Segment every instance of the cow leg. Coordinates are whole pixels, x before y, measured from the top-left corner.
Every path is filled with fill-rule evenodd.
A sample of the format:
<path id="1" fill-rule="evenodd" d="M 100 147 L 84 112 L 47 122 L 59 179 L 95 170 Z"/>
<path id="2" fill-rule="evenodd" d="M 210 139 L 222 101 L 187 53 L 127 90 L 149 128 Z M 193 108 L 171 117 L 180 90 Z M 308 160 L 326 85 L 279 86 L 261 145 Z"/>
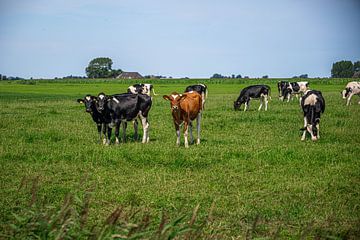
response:
<path id="1" fill-rule="evenodd" d="M 115 128 L 115 144 L 119 144 L 120 143 L 119 139 L 119 135 L 120 127 L 121 122 L 120 121 L 116 123 Z"/>
<path id="2" fill-rule="evenodd" d="M 313 132 L 313 126 L 315 126 L 311 124 L 307 124 L 307 131 L 310 133 L 312 141 L 316 141 L 317 139 Z"/>
<path id="3" fill-rule="evenodd" d="M 349 106 L 350 105 L 350 101 L 353 94 L 350 94 L 348 97 L 346 106 Z"/>
<path id="4" fill-rule="evenodd" d="M 197 143 L 196 143 L 197 145 L 200 144 L 200 132 L 201 128 L 200 130 L 201 117 L 201 113 L 198 113 L 197 118 Z"/>
<path id="5" fill-rule="evenodd" d="M 190 144 L 192 144 L 194 140 L 193 135 L 193 131 L 192 133 L 193 127 L 192 121 L 189 122 L 190 134 Z"/>
<path id="6" fill-rule="evenodd" d="M 262 107 L 263 103 L 263 96 L 260 96 L 260 105 L 258 109 L 258 111 L 260 111 Z"/>
<path id="7" fill-rule="evenodd" d="M 307 119 L 305 115 L 304 120 L 304 129 L 301 139 L 301 141 L 304 141 L 306 136 L 307 128 Z"/>
<path id="8" fill-rule="evenodd" d="M 112 132 L 112 128 L 110 128 L 109 124 L 106 124 L 107 132 L 107 140 L 106 145 L 110 145 L 111 136 Z"/>
<path id="9" fill-rule="evenodd" d="M 126 141 L 126 135 L 127 121 L 126 120 L 122 122 L 122 132 L 123 130 L 122 135 L 122 140 L 124 144 Z"/>
<path id="10" fill-rule="evenodd" d="M 102 133 L 101 132 L 102 128 L 102 124 L 97 123 L 99 124 L 97 124 L 97 129 L 99 137 L 98 143 L 101 144 L 102 138 Z"/>
<path id="11" fill-rule="evenodd" d="M 250 100 L 249 102 L 249 100 L 245 102 L 245 106 L 244 111 L 246 111 L 248 109 L 249 105 Z"/>
<path id="12" fill-rule="evenodd" d="M 140 114 L 140 116 L 139 114 L 142 124 L 143 130 L 143 134 L 142 143 L 146 143 L 149 142 L 149 123 L 147 117 L 145 117 Z"/>
<path id="13" fill-rule="evenodd" d="M 178 124 L 174 123 L 177 137 L 176 145 L 178 145 L 179 147 L 180 143 L 180 128 Z"/>
<path id="14" fill-rule="evenodd" d="M 184 121 L 184 138 L 185 148 L 189 148 L 188 138 L 188 134 L 189 120 L 188 121 Z"/>
<path id="15" fill-rule="evenodd" d="M 265 111 L 267 111 L 268 107 L 268 95 L 265 95 Z"/>
<path id="16" fill-rule="evenodd" d="M 289 102 L 290 101 L 291 95 L 289 92 L 287 95 L 287 102 Z"/>
<path id="17" fill-rule="evenodd" d="M 102 129 L 103 141 L 102 141 L 104 145 L 107 143 L 107 139 L 106 141 L 107 135 L 107 124 L 105 123 L 102 124 Z"/>
<path id="18" fill-rule="evenodd" d="M 317 132 L 317 139 L 321 138 L 320 137 L 319 123 L 316 124 Z"/>
<path id="19" fill-rule="evenodd" d="M 134 134 L 134 140 L 137 141 L 138 139 L 138 123 L 137 119 L 135 119 L 133 120 Z"/>

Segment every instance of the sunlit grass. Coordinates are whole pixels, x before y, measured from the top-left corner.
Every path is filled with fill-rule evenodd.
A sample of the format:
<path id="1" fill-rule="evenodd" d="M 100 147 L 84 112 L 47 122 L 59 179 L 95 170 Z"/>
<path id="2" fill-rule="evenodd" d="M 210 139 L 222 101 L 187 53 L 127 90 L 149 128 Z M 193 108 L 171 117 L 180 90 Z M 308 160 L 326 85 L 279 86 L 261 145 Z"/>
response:
<path id="1" fill-rule="evenodd" d="M 358 127 L 360 123 L 360 108 L 354 100 L 351 106 L 345 107 L 339 93 L 343 87 L 345 80 L 336 84 L 327 84 L 319 80 L 314 80 L 310 87 L 322 91 L 327 104 L 325 113 L 321 119 L 321 139 L 317 142 L 312 142 L 309 137 L 304 143 L 300 141 L 300 129 L 303 123 L 302 113 L 297 100 L 286 103 L 277 100 L 276 81 L 267 82 L 272 88 L 272 98 L 267 112 L 257 112 L 259 101 L 251 101 L 249 112 L 233 111 L 233 103 L 242 88 L 252 82 L 212 83 L 207 80 L 209 94 L 202 122 L 202 143 L 198 146 L 192 144 L 188 150 L 183 147 L 183 136 L 181 148 L 175 145 L 176 138 L 168 103 L 161 96 L 175 91 L 182 92 L 189 83 L 196 83 L 197 80 L 173 83 L 165 81 L 153 83 L 159 96 L 155 96 L 150 116 L 150 144 L 142 144 L 132 140 L 133 129 L 128 124 L 128 143 L 106 147 L 97 143 L 96 127 L 82 106 L 75 100 L 88 94 L 125 92 L 129 83 L 104 82 L 86 83 L 59 83 L 37 82 L 33 86 L 14 83 L 0 83 L 0 136 L 1 192 L 0 199 L 2 228 L 13 219 L 11 213 L 19 213 L 26 208 L 29 196 L 18 190 L 22 177 L 39 177 L 39 197 L 49 204 L 59 204 L 66 194 L 75 190 L 85 191 L 90 187 L 94 188 L 90 218 L 94 222 L 102 220 L 119 205 L 148 209 L 152 215 L 159 216 L 164 209 L 172 217 L 183 211 L 190 211 L 200 203 L 200 216 L 205 216 L 212 203 L 215 204 L 213 225 L 207 231 L 215 231 L 225 238 L 236 237 L 244 238 L 256 219 L 260 228 L 252 236 L 279 236 L 283 238 L 297 238 L 306 230 L 309 235 L 352 237 L 359 233 L 360 171 L 359 155 L 360 143 Z M 268 80 L 251 80 L 258 83 Z"/>

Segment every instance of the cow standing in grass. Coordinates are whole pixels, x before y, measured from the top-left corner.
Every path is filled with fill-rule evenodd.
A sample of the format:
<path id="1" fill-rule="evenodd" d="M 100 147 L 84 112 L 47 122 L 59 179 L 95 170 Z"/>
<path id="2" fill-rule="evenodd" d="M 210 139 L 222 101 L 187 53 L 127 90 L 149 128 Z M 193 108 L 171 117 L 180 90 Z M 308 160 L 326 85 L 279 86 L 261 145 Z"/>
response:
<path id="1" fill-rule="evenodd" d="M 191 143 L 193 142 L 192 125 L 192 121 L 196 119 L 197 121 L 197 140 L 196 144 L 200 144 L 200 124 L 201 120 L 202 100 L 201 95 L 195 91 L 179 94 L 175 92 L 170 95 L 164 95 L 163 98 L 170 101 L 171 110 L 174 124 L 176 132 L 177 138 L 176 144 L 180 146 L 180 125 L 184 123 L 184 137 L 185 147 L 187 148 L 189 147 L 188 138 L 188 131 L 190 127 L 190 133 Z"/>
<path id="2" fill-rule="evenodd" d="M 86 110 L 91 116 L 94 122 L 96 123 L 99 136 L 99 142 L 103 141 L 103 144 L 109 145 L 111 136 L 112 129 L 109 125 L 111 122 L 111 118 L 110 114 L 99 111 L 97 103 L 97 99 L 95 96 L 87 95 L 82 99 L 77 99 L 77 102 L 85 104 L 84 105 Z M 102 135 L 103 135 L 103 139 L 102 139 Z"/>
<path id="3" fill-rule="evenodd" d="M 353 95 L 359 95 L 360 97 L 360 82 L 350 82 L 346 85 L 345 90 L 341 91 L 343 99 L 347 99 L 346 104 L 348 106 L 350 105 L 350 101 Z M 358 103 L 360 104 L 360 100 Z"/>
<path id="4" fill-rule="evenodd" d="M 127 141 L 126 140 L 126 134 L 127 122 L 131 120 L 134 124 L 135 131 L 134 138 L 137 139 L 137 129 L 138 125 L 136 120 L 137 116 L 141 121 L 143 129 L 143 136 L 142 143 L 146 143 L 149 142 L 149 126 L 148 115 L 152 105 L 152 100 L 148 95 L 142 94 L 119 94 L 108 96 L 102 93 L 98 97 L 99 105 L 102 110 L 110 114 L 111 118 L 111 126 L 115 126 L 115 133 L 116 143 L 119 144 L 119 133 L 120 125 L 122 125 L 123 135 L 123 142 Z"/>
<path id="5" fill-rule="evenodd" d="M 198 92 L 201 95 L 202 99 L 202 110 L 206 109 L 204 107 L 204 106 L 208 93 L 208 89 L 206 85 L 204 84 L 196 84 L 198 85 L 193 85 L 186 87 L 185 92 L 189 92 L 194 91 Z"/>
<path id="6" fill-rule="evenodd" d="M 260 99 L 260 105 L 258 109 L 260 111 L 263 105 L 263 102 L 265 102 L 265 111 L 267 111 L 268 105 L 268 99 L 270 96 L 270 87 L 267 85 L 253 85 L 245 88 L 241 90 L 240 94 L 236 101 L 234 103 L 234 110 L 240 110 L 241 105 L 245 103 L 245 106 L 244 111 L 245 111 L 249 108 L 249 104 L 251 99 Z"/>
<path id="7" fill-rule="evenodd" d="M 299 95 L 303 94 L 304 92 L 308 90 L 308 86 L 309 86 L 308 82 L 291 82 L 281 81 L 277 83 L 279 94 L 279 99 L 284 101 L 286 98 L 288 103 L 292 97 L 292 96 L 296 96 L 296 98 L 299 98 Z"/>
<path id="8" fill-rule="evenodd" d="M 322 113 L 324 113 L 325 109 L 325 101 L 320 91 L 312 90 L 307 90 L 301 100 L 301 105 L 304 115 L 304 128 L 300 129 L 303 130 L 303 134 L 301 138 L 302 141 L 304 141 L 306 136 L 306 132 L 310 132 L 311 138 L 314 142 L 320 138 L 319 130 L 320 118 Z"/>

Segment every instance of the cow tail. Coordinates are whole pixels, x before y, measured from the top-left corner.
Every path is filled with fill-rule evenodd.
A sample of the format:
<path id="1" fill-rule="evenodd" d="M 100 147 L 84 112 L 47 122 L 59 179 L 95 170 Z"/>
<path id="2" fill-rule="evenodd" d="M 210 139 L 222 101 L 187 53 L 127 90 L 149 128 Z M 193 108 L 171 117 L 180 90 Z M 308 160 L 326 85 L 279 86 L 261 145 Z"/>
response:
<path id="1" fill-rule="evenodd" d="M 152 88 L 152 90 L 155 97 L 157 95 L 154 90 L 154 88 Z"/>
<path id="2" fill-rule="evenodd" d="M 311 124 L 312 126 L 315 122 L 315 115 L 314 114 L 315 110 L 315 106 L 310 106 L 311 116 Z"/>

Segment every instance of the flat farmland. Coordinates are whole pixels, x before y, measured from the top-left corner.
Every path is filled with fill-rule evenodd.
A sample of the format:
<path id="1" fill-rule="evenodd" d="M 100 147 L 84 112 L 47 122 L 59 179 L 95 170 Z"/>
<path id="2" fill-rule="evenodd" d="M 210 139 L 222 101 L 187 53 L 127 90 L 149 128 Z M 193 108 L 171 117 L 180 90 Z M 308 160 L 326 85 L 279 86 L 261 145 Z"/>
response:
<path id="1" fill-rule="evenodd" d="M 305 142 L 300 141 L 303 117 L 298 100 L 282 103 L 277 97 L 276 80 L 261 79 L 247 80 L 152 80 L 156 93 L 150 113 L 150 143 L 142 144 L 133 140 L 133 127 L 128 123 L 127 142 L 116 145 L 105 146 L 97 143 L 98 137 L 95 125 L 83 106 L 75 101 L 87 94 L 97 95 L 100 91 L 109 94 L 125 92 L 132 81 L 41 81 L 0 82 L 0 184 L 0 219 L 2 235 L 8 237 L 10 225 L 29 208 L 29 202 L 38 201 L 44 206 L 60 206 L 69 192 L 80 197 L 90 191 L 89 223 L 100 224 L 119 206 L 139 212 L 147 212 L 152 218 L 150 228 L 156 229 L 164 212 L 171 219 L 183 214 L 190 217 L 198 204 L 197 218 L 200 222 L 211 213 L 211 222 L 202 228 L 202 238 L 232 239 L 255 238 L 290 238 L 313 237 L 341 239 L 346 238 L 355 239 L 360 237 L 360 112 L 359 97 L 353 97 L 351 106 L 346 107 L 340 94 L 346 83 L 347 79 L 309 79 L 310 88 L 322 91 L 326 102 L 326 108 L 320 123 L 320 140 L 313 143 L 308 135 Z M 201 144 L 185 149 L 182 135 L 180 148 L 175 145 L 176 137 L 168 102 L 161 95 L 183 91 L 188 84 L 206 83 L 209 90 L 201 125 Z M 243 87 L 260 83 L 271 85 L 272 93 L 268 111 L 257 111 L 260 102 L 252 99 L 249 112 L 233 111 L 233 104 Z M 30 184 L 36 180 L 36 194 Z M 138 130 L 142 137 L 142 127 Z"/>

